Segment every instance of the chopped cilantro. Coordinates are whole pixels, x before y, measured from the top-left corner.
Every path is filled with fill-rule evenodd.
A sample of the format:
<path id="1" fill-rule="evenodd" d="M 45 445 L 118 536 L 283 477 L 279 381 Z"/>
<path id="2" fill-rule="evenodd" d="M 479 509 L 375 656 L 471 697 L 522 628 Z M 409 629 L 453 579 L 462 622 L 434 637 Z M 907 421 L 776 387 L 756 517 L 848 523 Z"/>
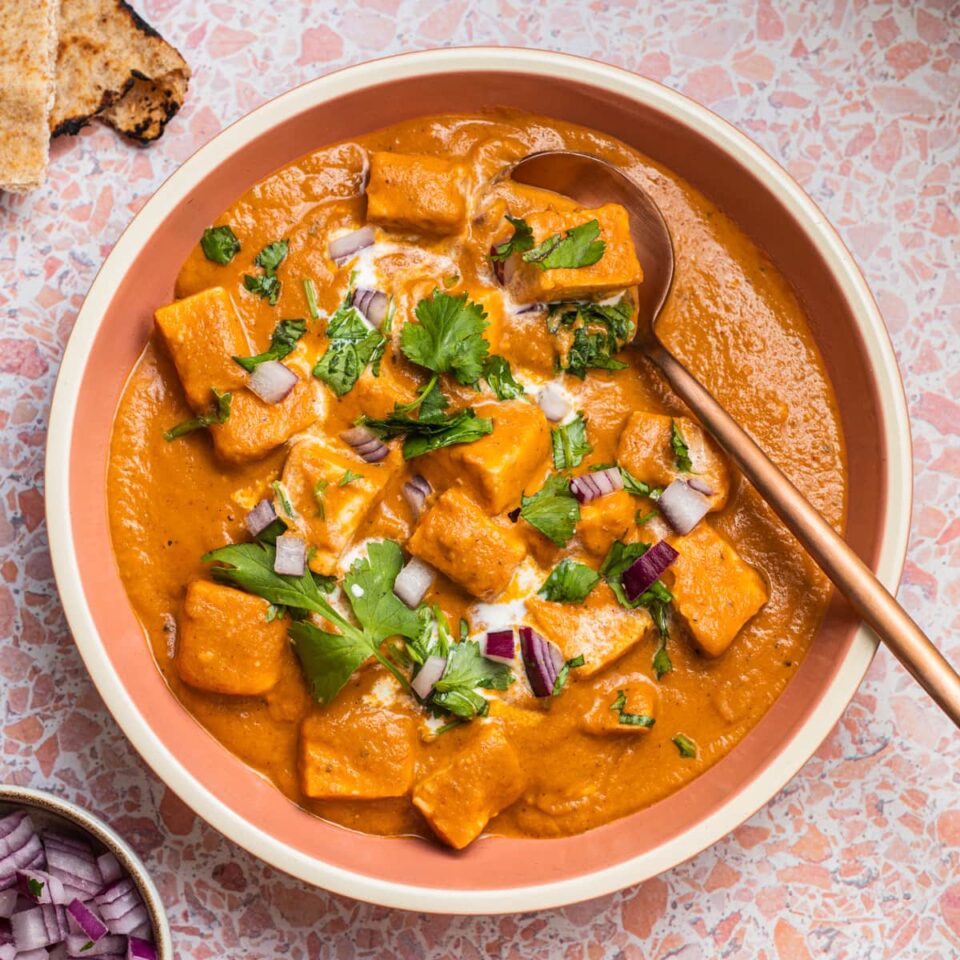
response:
<path id="1" fill-rule="evenodd" d="M 643 514 L 640 510 L 635 511 L 634 521 L 636 525 L 640 526 L 644 525 L 654 518 L 660 512 L 655 508 Z"/>
<path id="2" fill-rule="evenodd" d="M 313 489 L 314 498 L 317 504 L 317 517 L 320 519 L 325 519 L 325 492 L 329 485 L 329 481 L 321 479 L 316 482 Z"/>
<path id="3" fill-rule="evenodd" d="M 630 713 L 625 710 L 626 704 L 626 691 L 621 689 L 618 693 L 617 697 L 610 707 L 611 710 L 618 713 L 618 723 L 625 725 L 647 727 L 652 727 L 655 723 L 655 718 L 645 714 L 640 714 Z"/>
<path id="4" fill-rule="evenodd" d="M 657 500 L 663 491 L 662 488 L 654 487 L 647 483 L 634 477 L 624 467 L 620 466 L 619 469 L 623 482 L 625 490 L 629 493 L 638 496 L 642 496 Z"/>
<path id="5" fill-rule="evenodd" d="M 571 492 L 568 479 L 555 473 L 547 478 L 542 488 L 532 496 L 522 495 L 519 515 L 550 540 L 557 546 L 564 547 L 574 533 L 576 524 L 580 518 L 579 504 Z"/>
<path id="6" fill-rule="evenodd" d="M 320 312 L 317 297 L 316 286 L 312 278 L 303 278 L 303 287 L 309 313 L 312 319 L 317 320 L 320 316 Z"/>
<path id="7" fill-rule="evenodd" d="M 699 749 L 693 740 L 682 733 L 678 733 L 672 740 L 682 758 L 696 758 Z"/>
<path id="8" fill-rule="evenodd" d="M 559 360 L 559 368 L 583 379 L 587 369 L 602 369 L 615 370 L 627 368 L 627 364 L 613 357 L 631 340 L 634 330 L 632 301 L 625 295 L 618 303 L 610 305 L 591 303 L 562 303 L 551 305 L 547 319 L 548 331 L 553 335 L 566 330 L 565 345 Z"/>
<path id="9" fill-rule="evenodd" d="M 501 262 L 506 260 L 514 253 L 523 253 L 531 249 L 534 245 L 534 240 L 532 230 L 526 221 L 522 218 L 515 218 L 507 214 L 504 218 L 514 227 L 514 232 L 508 240 L 494 246 L 490 254 L 490 259 L 495 262 Z"/>
<path id="10" fill-rule="evenodd" d="M 481 335 L 487 326 L 486 313 L 481 305 L 468 300 L 466 293 L 455 297 L 435 288 L 430 298 L 421 299 L 414 310 L 418 322 L 405 324 L 401 332 L 401 348 L 407 359 L 437 374 L 452 373 L 460 384 L 475 385 L 483 373 L 490 343 Z"/>
<path id="11" fill-rule="evenodd" d="M 289 494 L 284 484 L 278 480 L 274 480 L 271 484 L 282 511 L 290 520 L 297 520 L 297 514 L 293 507 Z"/>
<path id="12" fill-rule="evenodd" d="M 473 409 L 468 407 L 449 415 L 433 407 L 427 410 L 424 402 L 419 419 L 406 416 L 396 411 L 385 418 L 377 419 L 364 416 L 359 422 L 366 426 L 383 439 L 404 435 L 403 454 L 406 461 L 440 448 L 456 444 L 471 442 L 493 432 L 493 419 L 478 417 Z M 439 391 L 433 392 L 442 397 Z"/>
<path id="13" fill-rule="evenodd" d="M 361 312 L 351 303 L 352 287 L 347 292 L 344 300 L 330 318 L 326 333 L 330 341 L 327 349 L 314 366 L 313 375 L 327 383 L 337 396 L 343 396 L 351 390 L 367 366 L 383 348 L 386 342 L 381 332 L 370 326 Z"/>
<path id="14" fill-rule="evenodd" d="M 263 269 L 266 275 L 273 276 L 280 265 L 286 256 L 289 248 L 287 240 L 272 242 L 260 251 L 255 259 L 255 264 Z"/>
<path id="15" fill-rule="evenodd" d="M 205 229 L 200 242 L 201 248 L 206 258 L 211 261 L 223 265 L 229 264 L 241 248 L 240 242 L 229 225 L 223 225 Z"/>
<path id="16" fill-rule="evenodd" d="M 578 466 L 586 455 L 592 452 L 592 445 L 587 441 L 586 426 L 586 421 L 581 411 L 575 418 L 565 425 L 552 429 L 551 433 L 553 460 L 554 466 L 558 471 Z"/>
<path id="17" fill-rule="evenodd" d="M 622 606 L 629 608 L 644 607 L 648 609 L 661 635 L 665 636 L 667 632 L 666 610 L 674 597 L 659 579 L 646 591 L 631 602 L 627 598 L 622 585 L 622 575 L 630 566 L 650 548 L 650 544 L 639 542 L 626 544 L 616 540 L 612 545 L 600 568 L 600 573 L 606 580 Z"/>
<path id="18" fill-rule="evenodd" d="M 233 357 L 232 359 L 250 373 L 260 364 L 268 361 L 279 360 L 291 353 L 299 340 L 306 333 L 306 322 L 302 319 L 285 319 L 280 321 L 271 335 L 270 348 L 263 353 L 250 357 Z"/>
<path id="19" fill-rule="evenodd" d="M 585 661 L 583 655 L 579 655 L 566 661 L 559 671 L 554 683 L 552 690 L 552 696 L 558 696 L 564 687 L 568 679 L 571 669 L 583 666 Z"/>
<path id="20" fill-rule="evenodd" d="M 688 445 L 684 439 L 676 420 L 671 419 L 671 446 L 674 454 L 676 466 L 678 470 L 684 473 L 690 473 L 692 470 L 692 462 L 690 458 Z"/>
<path id="21" fill-rule="evenodd" d="M 200 429 L 207 428 L 214 424 L 224 424 L 229 417 L 231 409 L 232 393 L 228 392 L 221 393 L 213 388 L 212 393 L 216 408 L 212 411 L 201 414 L 196 417 L 178 424 L 164 432 L 164 439 L 168 442 Z"/>
<path id="22" fill-rule="evenodd" d="M 600 574 L 588 566 L 565 557 L 551 572 L 539 591 L 548 601 L 566 603 L 582 603 L 600 580 Z"/>
<path id="23" fill-rule="evenodd" d="M 288 242 L 284 240 L 269 244 L 260 251 L 254 261 L 264 272 L 260 275 L 244 274 L 244 286 L 249 291 L 268 301 L 271 306 L 277 305 L 282 283 L 276 276 L 276 271 L 288 253 Z"/>
<path id="24" fill-rule="evenodd" d="M 583 268 L 598 262 L 604 254 L 605 242 L 599 239 L 600 229 L 598 220 L 594 219 L 567 230 L 563 234 L 557 233 L 547 238 L 540 244 L 524 253 L 522 258 L 526 262 L 535 264 L 542 270 L 562 268 Z"/>
<path id="25" fill-rule="evenodd" d="M 517 382 L 506 359 L 496 354 L 488 357 L 484 367 L 483 377 L 496 395 L 499 400 L 506 400 L 523 397 L 525 393 L 523 386 Z"/>
<path id="26" fill-rule="evenodd" d="M 662 679 L 662 677 L 673 670 L 673 665 L 667 649 L 667 637 L 665 633 L 661 633 L 660 642 L 652 660 L 652 665 L 658 680 Z"/>
<path id="27" fill-rule="evenodd" d="M 347 469 L 338 483 L 338 487 L 344 487 L 356 480 L 363 478 L 364 474 L 355 473 L 349 469 Z"/>
<path id="28" fill-rule="evenodd" d="M 44 883 L 36 878 L 30 877 L 27 880 L 27 886 L 30 893 L 33 897 L 38 899 L 42 896 L 44 888 Z"/>
<path id="29" fill-rule="evenodd" d="M 280 280 L 275 276 L 255 276 L 246 274 L 243 281 L 245 288 L 250 292 L 255 294 L 262 299 L 267 299 L 270 305 L 274 306 L 278 301 L 281 285 Z"/>
<path id="30" fill-rule="evenodd" d="M 479 688 L 505 690 L 514 679 L 508 665 L 491 661 L 482 656 L 479 645 L 476 641 L 467 640 L 451 646 L 444 676 L 434 686 L 430 699 L 430 703 L 457 716 L 468 719 L 486 714 L 488 707 L 486 699 L 475 690 Z"/>

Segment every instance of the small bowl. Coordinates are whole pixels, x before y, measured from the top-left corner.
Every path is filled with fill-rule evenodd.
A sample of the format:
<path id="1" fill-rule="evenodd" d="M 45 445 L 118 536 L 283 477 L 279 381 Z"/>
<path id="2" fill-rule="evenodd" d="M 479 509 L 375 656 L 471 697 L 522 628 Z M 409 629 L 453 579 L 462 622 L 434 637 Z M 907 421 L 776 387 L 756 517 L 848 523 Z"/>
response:
<path id="1" fill-rule="evenodd" d="M 67 832 L 81 832 L 91 839 L 96 845 L 113 854 L 122 867 L 133 880 L 147 909 L 153 930 L 158 960 L 174 960 L 169 925 L 160 896 L 143 863 L 125 840 L 102 821 L 78 805 L 52 794 L 31 788 L 0 785 L 0 817 L 18 808 L 28 808 L 31 818 L 38 829 L 52 826 Z"/>

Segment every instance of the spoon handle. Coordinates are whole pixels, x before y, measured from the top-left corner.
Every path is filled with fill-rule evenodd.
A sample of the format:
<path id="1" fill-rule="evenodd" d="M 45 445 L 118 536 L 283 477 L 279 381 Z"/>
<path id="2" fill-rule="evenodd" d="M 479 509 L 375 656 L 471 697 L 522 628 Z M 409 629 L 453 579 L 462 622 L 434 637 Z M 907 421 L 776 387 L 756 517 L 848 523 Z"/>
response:
<path id="1" fill-rule="evenodd" d="M 855 610 L 956 725 L 960 728 L 960 677 L 948 661 L 856 554 L 763 451 L 686 368 L 661 345 L 649 346 L 647 354 L 660 368 L 675 391 L 736 463 L 744 475 L 779 516 Z"/>

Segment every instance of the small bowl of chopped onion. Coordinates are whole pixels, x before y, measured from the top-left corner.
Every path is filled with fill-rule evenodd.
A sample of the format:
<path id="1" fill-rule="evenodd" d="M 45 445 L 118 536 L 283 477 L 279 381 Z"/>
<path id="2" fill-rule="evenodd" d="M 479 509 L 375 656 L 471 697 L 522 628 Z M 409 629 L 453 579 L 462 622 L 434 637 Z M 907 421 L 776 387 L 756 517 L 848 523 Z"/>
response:
<path id="1" fill-rule="evenodd" d="M 169 960 L 173 957 L 169 927 L 159 895 L 144 866 L 130 846 L 107 825 L 77 805 L 49 793 L 23 787 L 0 785 L 0 960 L 70 960 L 75 957 L 95 957 L 99 960 Z"/>

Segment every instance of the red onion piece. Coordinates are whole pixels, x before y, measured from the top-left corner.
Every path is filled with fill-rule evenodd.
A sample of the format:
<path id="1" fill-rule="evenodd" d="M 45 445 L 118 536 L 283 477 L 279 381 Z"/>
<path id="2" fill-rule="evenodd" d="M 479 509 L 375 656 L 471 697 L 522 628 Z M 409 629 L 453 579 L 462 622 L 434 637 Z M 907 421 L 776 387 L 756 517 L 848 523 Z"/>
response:
<path id="1" fill-rule="evenodd" d="M 665 540 L 660 540 L 625 570 L 622 576 L 622 583 L 625 595 L 632 602 L 652 586 L 680 554 Z"/>
<path id="2" fill-rule="evenodd" d="M 78 850 L 74 847 L 67 849 L 60 838 L 52 836 L 45 836 L 43 841 L 46 852 L 48 871 L 62 880 L 65 886 L 72 886 L 91 893 L 97 893 L 104 885 L 93 855 L 87 850 Z"/>
<path id="3" fill-rule="evenodd" d="M 18 951 L 13 955 L 12 960 L 50 960 L 51 953 L 44 948 L 27 951 Z"/>
<path id="4" fill-rule="evenodd" d="M 690 476 L 686 481 L 689 486 L 705 496 L 709 497 L 713 496 L 715 491 L 702 479 L 695 476 Z"/>
<path id="5" fill-rule="evenodd" d="M 126 949 L 127 943 L 125 936 L 119 935 L 110 935 L 104 936 L 97 941 L 93 941 L 83 933 L 71 933 L 66 938 L 67 954 L 72 957 L 99 957 L 120 954 Z M 93 942 L 92 946 L 87 945 Z"/>
<path id="6" fill-rule="evenodd" d="M 387 314 L 388 298 L 386 294 L 381 291 L 357 287 L 352 293 L 351 304 L 360 311 L 373 327 L 379 330 L 382 326 Z"/>
<path id="7" fill-rule="evenodd" d="M 285 399 L 299 380 L 298 375 L 292 370 L 279 361 L 271 360 L 259 364 L 248 378 L 247 385 L 248 389 L 266 403 L 272 405 L 278 404 Z"/>
<path id="8" fill-rule="evenodd" d="M 0 942 L 0 960 L 16 960 L 17 954 L 16 948 L 12 941 L 8 943 L 4 943 Z M 26 954 L 20 954 L 21 957 Z M 46 955 L 49 959 L 49 954 Z"/>
<path id="9" fill-rule="evenodd" d="M 152 924 L 148 921 L 131 931 L 129 936 L 147 940 L 152 942 Z"/>
<path id="10" fill-rule="evenodd" d="M 41 866 L 43 862 L 43 848 L 40 840 L 36 833 L 32 833 L 25 841 L 17 840 L 21 845 L 0 861 L 0 890 L 8 889 L 15 886 L 17 882 L 17 871 Z M 32 824 L 28 820 L 29 830 L 33 829 Z"/>
<path id="11" fill-rule="evenodd" d="M 389 455 L 389 448 L 368 428 L 364 426 L 356 426 L 340 433 L 340 438 L 353 448 L 356 453 L 367 463 L 374 463 L 382 461 Z"/>
<path id="12" fill-rule="evenodd" d="M 419 519 L 425 507 L 427 498 L 432 492 L 432 486 L 421 475 L 417 474 L 404 484 L 402 490 L 403 497 L 410 507 L 415 519 Z"/>
<path id="13" fill-rule="evenodd" d="M 77 927 L 80 933 L 90 941 L 96 942 L 107 935 L 107 926 L 90 905 L 82 902 L 78 899 L 74 899 L 67 907 L 68 921 Z"/>
<path id="14" fill-rule="evenodd" d="M 0 893 L 0 919 L 8 919 L 13 913 L 17 905 L 18 892 L 15 887 L 11 888 Z M 2 939 L 0 939 L 0 943 L 3 943 Z"/>
<path id="15" fill-rule="evenodd" d="M 123 869 L 116 858 L 112 853 L 107 852 L 97 858 L 97 864 L 101 874 L 104 884 L 109 885 L 120 879 L 123 875 Z M 270 501 L 261 501 L 261 503 L 266 503 L 273 509 Z"/>
<path id="16" fill-rule="evenodd" d="M 23 827 L 24 822 L 29 820 L 28 815 L 23 811 L 17 811 L 0 819 L 0 858 L 4 857 L 14 848 L 10 846 L 9 838 L 16 830 Z M 26 837 L 32 829 L 32 824 L 26 827 L 26 832 L 22 835 Z"/>
<path id="17" fill-rule="evenodd" d="M 540 390 L 538 397 L 538 404 L 548 420 L 552 422 L 558 422 L 562 420 L 570 413 L 572 406 L 564 391 L 557 385 L 550 381 Z"/>
<path id="18" fill-rule="evenodd" d="M 581 504 L 589 503 L 600 497 L 623 489 L 623 479 L 618 467 L 613 467 L 603 470 L 585 474 L 570 479 L 570 490 Z"/>
<path id="19" fill-rule="evenodd" d="M 414 556 L 403 568 L 397 576 L 394 585 L 394 592 L 409 608 L 417 608 L 432 585 L 436 576 L 435 569 Z"/>
<path id="20" fill-rule="evenodd" d="M 658 509 L 676 533 L 684 535 L 692 531 L 709 510 L 710 503 L 703 495 L 692 488 L 688 482 L 678 478 L 668 485 L 657 502 Z"/>
<path id="21" fill-rule="evenodd" d="M 26 952 L 40 949 L 62 941 L 68 934 L 65 909 L 61 906 L 45 904 L 14 914 L 10 921 L 11 928 L 18 958 Z"/>
<path id="22" fill-rule="evenodd" d="M 447 661 L 446 657 L 429 656 L 411 683 L 411 687 L 420 699 L 425 700 L 429 696 L 435 685 L 442 677 L 446 669 Z"/>
<path id="23" fill-rule="evenodd" d="M 551 696 L 556 679 L 564 663 L 564 659 L 558 647 L 528 626 L 521 626 L 519 630 L 522 656 L 527 677 L 533 694 L 539 698 Z"/>
<path id="24" fill-rule="evenodd" d="M 157 960 L 158 956 L 156 949 L 152 943 L 145 939 L 131 935 L 128 940 L 128 948 L 126 956 L 126 960 Z"/>
<path id="25" fill-rule="evenodd" d="M 533 312 L 544 312 L 548 309 L 546 303 L 536 302 L 520 307 L 514 311 L 516 315 L 520 315 Z"/>
<path id="26" fill-rule="evenodd" d="M 510 628 L 487 632 L 480 642 L 481 653 L 485 658 L 500 663 L 511 664 L 515 661 L 516 647 L 514 630 Z"/>
<path id="27" fill-rule="evenodd" d="M 60 879 L 44 871 L 32 869 L 19 870 L 17 876 L 19 892 L 25 897 L 38 904 L 52 904 L 63 905 L 68 902 L 65 896 L 63 883 Z"/>
<path id="28" fill-rule="evenodd" d="M 284 534 L 276 538 L 276 551 L 274 565 L 274 572 L 281 575 L 298 577 L 303 576 L 306 566 L 306 544 L 302 537 L 290 534 Z"/>
<path id="29" fill-rule="evenodd" d="M 277 514 L 272 501 L 263 498 L 245 517 L 245 525 L 249 533 L 254 537 L 258 535 L 277 519 Z"/>
<path id="30" fill-rule="evenodd" d="M 329 257 L 340 265 L 361 250 L 374 244 L 375 240 L 375 229 L 368 225 L 341 236 L 329 242 L 327 251 Z"/>

